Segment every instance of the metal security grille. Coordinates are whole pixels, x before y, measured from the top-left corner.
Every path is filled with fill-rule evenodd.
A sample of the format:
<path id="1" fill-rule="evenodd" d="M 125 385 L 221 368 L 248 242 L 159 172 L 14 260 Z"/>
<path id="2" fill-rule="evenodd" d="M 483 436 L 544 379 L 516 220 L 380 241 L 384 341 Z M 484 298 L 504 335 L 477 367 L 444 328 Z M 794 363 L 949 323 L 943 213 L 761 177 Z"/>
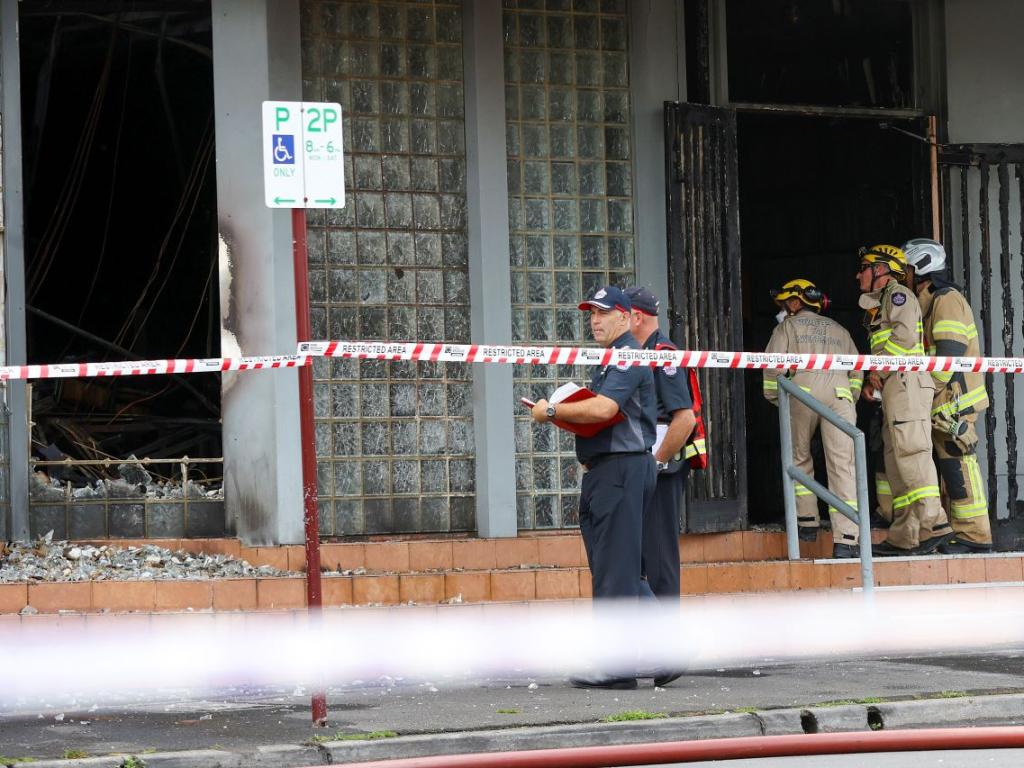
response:
<path id="1" fill-rule="evenodd" d="M 633 200 L 626 4 L 623 0 L 506 0 L 503 6 L 512 299 L 512 337 L 517 343 L 558 344 L 593 343 L 577 305 L 583 297 L 605 284 L 628 285 L 634 280 Z M 572 436 L 545 425 L 534 425 L 522 409 L 516 419 L 518 522 L 519 529 L 552 528 L 578 525 L 579 467 L 574 458 Z M 515 396 L 544 397 L 562 381 L 588 382 L 591 372 L 567 367 L 517 367 Z"/>
<path id="2" fill-rule="evenodd" d="M 949 254 L 960 251 L 959 270 L 954 268 L 953 275 L 964 287 L 964 293 L 976 313 L 983 354 L 1012 356 L 1024 354 L 1024 324 L 1018 327 L 1021 297 L 1024 293 L 1024 243 L 1020 235 L 1024 212 L 1024 145 L 957 145 L 940 147 L 939 159 L 945 204 L 944 237 Z M 1024 514 L 1018 489 L 1019 464 L 1016 413 L 1016 392 L 1021 385 L 1021 376 L 986 374 L 985 379 L 991 404 L 984 414 L 986 440 L 984 454 L 978 457 L 987 464 L 989 513 L 998 549 L 1019 549 L 1024 537 L 1020 532 Z M 999 518 L 1015 523 L 1002 532 L 995 524 Z"/>
<path id="3" fill-rule="evenodd" d="M 304 99 L 340 102 L 344 110 L 347 204 L 344 210 L 309 212 L 310 303 L 314 338 L 467 342 L 470 338 L 461 2 L 316 2 L 304 0 L 302 8 Z M 318 360 L 314 370 L 314 387 L 321 531 L 325 535 L 413 532 L 469 531 L 474 529 L 474 477 L 471 370 L 468 365 L 370 361 Z"/>

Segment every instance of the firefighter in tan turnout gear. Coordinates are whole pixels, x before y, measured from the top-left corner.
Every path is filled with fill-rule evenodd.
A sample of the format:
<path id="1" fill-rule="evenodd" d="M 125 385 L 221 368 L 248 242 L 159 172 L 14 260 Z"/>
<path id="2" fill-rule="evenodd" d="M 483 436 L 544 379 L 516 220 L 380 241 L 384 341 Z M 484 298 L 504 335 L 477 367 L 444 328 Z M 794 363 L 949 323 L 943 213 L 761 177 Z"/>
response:
<path id="1" fill-rule="evenodd" d="M 827 306 L 827 298 L 809 280 L 794 279 L 771 291 L 774 300 L 786 314 L 774 331 L 766 350 L 770 353 L 795 353 L 858 354 L 850 333 L 835 321 L 821 314 Z M 792 448 L 794 464 L 809 476 L 814 476 L 811 442 L 816 430 L 820 429 L 826 462 L 829 489 L 853 508 L 857 508 L 853 442 L 848 436 L 800 402 L 793 400 L 791 410 Z M 862 372 L 816 371 L 787 371 L 765 369 L 762 394 L 775 405 L 778 399 L 778 376 L 784 375 L 848 422 L 856 423 L 855 402 L 861 391 Z M 833 558 L 859 557 L 859 529 L 857 524 L 830 506 L 829 511 L 833 535 Z M 817 498 L 809 488 L 795 483 L 799 537 L 805 541 L 814 541 L 819 526 Z"/>
<path id="2" fill-rule="evenodd" d="M 872 400 L 880 389 L 883 415 L 884 464 L 892 494 L 891 521 L 886 539 L 872 549 L 876 556 L 928 554 L 954 537 L 941 503 L 937 473 L 932 457 L 931 424 L 930 416 L 935 386 L 928 372 L 896 371 L 872 371 L 867 378 L 861 395 Z M 858 304 L 867 311 L 865 318 L 872 354 L 890 356 L 923 355 L 923 325 L 920 305 L 914 293 L 903 284 L 908 272 L 906 256 L 900 248 L 890 245 L 878 245 L 861 250 L 857 278 L 862 295 Z"/>
<path id="3" fill-rule="evenodd" d="M 950 502 L 950 520 L 956 538 L 940 547 L 941 552 L 951 554 L 992 551 L 992 536 L 985 488 L 977 457 L 978 438 L 975 423 L 979 413 L 989 405 L 982 373 L 931 372 L 936 387 L 931 409 L 932 439 L 945 492 Z M 926 354 L 933 356 L 967 356 L 978 357 L 982 355 L 972 310 L 959 288 L 943 277 L 947 257 L 943 246 L 934 240 L 919 238 L 908 241 L 904 246 L 911 276 L 922 310 Z"/>

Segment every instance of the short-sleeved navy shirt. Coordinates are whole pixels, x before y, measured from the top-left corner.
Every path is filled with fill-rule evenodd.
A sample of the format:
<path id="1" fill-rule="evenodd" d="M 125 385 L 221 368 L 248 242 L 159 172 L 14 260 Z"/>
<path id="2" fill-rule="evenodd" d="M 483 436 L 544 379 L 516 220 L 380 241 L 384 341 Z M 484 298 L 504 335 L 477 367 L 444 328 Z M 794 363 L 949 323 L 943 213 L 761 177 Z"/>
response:
<path id="1" fill-rule="evenodd" d="M 579 462 L 585 463 L 603 454 L 647 451 L 654 445 L 657 407 L 653 373 L 648 366 L 623 366 L 611 365 L 598 368 L 590 383 L 591 391 L 614 400 L 625 417 L 624 420 L 606 428 L 592 438 L 576 437 L 576 452 Z M 615 348 L 641 348 L 635 338 L 627 331 L 615 340 L 611 346 Z"/>
<path id="2" fill-rule="evenodd" d="M 689 377 L 687 369 L 675 367 L 657 367 L 655 371 L 655 385 L 657 397 L 657 418 L 659 422 L 666 423 L 671 422 L 673 413 L 678 410 L 693 409 L 693 403 L 688 381 Z M 675 345 L 657 329 L 646 341 L 643 345 L 645 349 L 667 348 L 676 349 Z"/>

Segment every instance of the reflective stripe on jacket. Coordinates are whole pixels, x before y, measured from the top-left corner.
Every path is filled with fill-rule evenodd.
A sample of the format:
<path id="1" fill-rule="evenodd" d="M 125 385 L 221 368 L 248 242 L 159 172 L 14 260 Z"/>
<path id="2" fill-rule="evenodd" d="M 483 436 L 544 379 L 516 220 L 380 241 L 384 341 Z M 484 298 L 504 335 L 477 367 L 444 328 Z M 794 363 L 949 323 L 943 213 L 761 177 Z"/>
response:
<path id="1" fill-rule="evenodd" d="M 868 329 L 871 353 L 875 355 L 896 356 L 924 356 L 923 329 L 921 307 L 915 294 L 903 285 L 893 280 L 878 291 L 861 295 L 859 305 L 868 311 Z M 893 372 L 879 372 L 880 377 L 884 380 Z"/>
<path id="2" fill-rule="evenodd" d="M 929 355 L 945 354 L 976 357 L 983 356 L 972 310 L 966 299 L 956 285 L 937 278 L 925 285 L 919 296 L 923 317 L 926 350 Z M 932 373 L 936 388 L 932 411 L 934 415 L 943 414 L 954 416 L 958 413 L 982 412 L 989 404 L 983 374 L 973 372 L 959 373 L 937 371 Z"/>

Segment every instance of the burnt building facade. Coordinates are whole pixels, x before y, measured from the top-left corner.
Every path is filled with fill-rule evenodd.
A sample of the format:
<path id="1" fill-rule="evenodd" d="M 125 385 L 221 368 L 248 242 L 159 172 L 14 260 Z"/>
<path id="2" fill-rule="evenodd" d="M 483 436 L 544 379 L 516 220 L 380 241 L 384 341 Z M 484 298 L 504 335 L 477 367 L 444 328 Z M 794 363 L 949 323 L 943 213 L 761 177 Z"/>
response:
<path id="1" fill-rule="evenodd" d="M 857 246 L 935 235 L 947 243 L 955 279 L 967 285 L 987 354 L 1021 355 L 1024 344 L 1024 250 L 1021 235 L 1024 92 L 1015 81 L 1024 57 L 1010 32 L 1024 13 L 1010 0 L 480 0 L 65 3 L 4 0 L 2 6 L 4 351 L 6 364 L 292 353 L 296 339 L 291 218 L 263 206 L 260 107 L 263 100 L 330 101 L 343 105 L 347 204 L 341 211 L 310 210 L 307 227 L 311 318 L 314 338 L 568 345 L 587 343 L 579 298 L 601 284 L 644 283 L 665 299 L 664 329 L 689 349 L 763 349 L 775 320 L 767 288 L 799 274 L 827 290 L 840 323 L 860 334 L 853 273 Z M 302 540 L 301 452 L 296 371 L 285 370 L 117 382 L 6 383 L 1 537 L 238 535 L 251 544 Z M 331 537 L 419 534 L 507 536 L 575 526 L 579 472 L 567 436 L 532 424 L 516 403 L 588 373 L 568 368 L 316 359 L 313 368 L 320 532 Z M 692 481 L 686 523 L 691 531 L 731 530 L 782 519 L 776 422 L 752 373 L 703 372 L 712 467 Z M 984 458 L 998 543 L 1016 548 L 1022 478 L 1015 437 L 1024 409 L 1018 376 L 992 376 Z M 150 479 L 131 484 L 117 467 L 139 458 Z"/>

